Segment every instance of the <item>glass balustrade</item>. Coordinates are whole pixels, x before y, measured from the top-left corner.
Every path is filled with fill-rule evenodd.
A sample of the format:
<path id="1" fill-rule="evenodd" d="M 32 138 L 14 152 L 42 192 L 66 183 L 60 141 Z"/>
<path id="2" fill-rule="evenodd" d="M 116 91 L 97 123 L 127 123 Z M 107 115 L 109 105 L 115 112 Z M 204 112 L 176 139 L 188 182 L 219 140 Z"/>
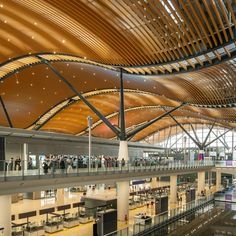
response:
<path id="1" fill-rule="evenodd" d="M 181 218 L 181 214 L 185 213 L 188 211 L 198 207 L 203 206 L 208 202 L 214 199 L 213 195 L 209 195 L 205 197 L 204 198 L 193 201 L 181 206 L 162 213 L 157 215 L 148 217 L 147 219 L 143 219 L 139 222 L 114 232 L 104 235 L 107 236 L 132 236 L 143 232 L 144 231 L 165 223 L 167 223 L 168 220 Z"/>
<path id="2" fill-rule="evenodd" d="M 149 172 L 178 170 L 182 170 L 196 168 L 194 169 L 211 166 L 215 165 L 212 161 L 199 161 L 183 162 L 179 161 L 171 162 L 165 164 L 161 164 L 153 162 L 142 162 L 138 163 L 137 161 L 117 161 L 119 160 L 111 161 L 101 161 L 100 163 L 96 163 L 92 164 L 89 169 L 86 163 L 74 162 L 77 164 L 68 164 L 65 160 L 62 164 L 60 161 L 39 161 L 35 166 L 31 166 L 27 161 L 20 161 L 12 163 L 8 161 L 0 161 L 0 180 L 5 181 L 12 177 L 16 177 L 18 179 L 25 179 L 30 176 L 33 178 L 52 178 L 66 176 L 78 176 L 107 174 L 120 173 Z"/>

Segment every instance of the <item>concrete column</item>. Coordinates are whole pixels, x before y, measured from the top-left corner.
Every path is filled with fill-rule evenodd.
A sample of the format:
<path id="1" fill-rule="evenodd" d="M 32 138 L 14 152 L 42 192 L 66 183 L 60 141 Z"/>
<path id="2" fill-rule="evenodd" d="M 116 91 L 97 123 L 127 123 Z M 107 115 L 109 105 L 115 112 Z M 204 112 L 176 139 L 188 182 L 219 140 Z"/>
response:
<path id="1" fill-rule="evenodd" d="M 57 189 L 56 200 L 57 205 L 63 205 L 64 203 L 64 188 L 62 189 Z"/>
<path id="2" fill-rule="evenodd" d="M 126 162 L 127 161 L 129 160 L 128 153 L 128 145 L 127 141 L 120 141 L 119 146 L 118 160 L 121 161 L 123 158 Z"/>
<path id="3" fill-rule="evenodd" d="M 156 177 L 152 177 L 152 182 L 151 180 L 150 187 L 153 188 L 157 188 L 158 187 L 158 183 L 156 179 Z"/>
<path id="4" fill-rule="evenodd" d="M 130 190 L 129 181 L 124 181 L 120 182 L 117 182 L 117 202 L 118 216 L 118 220 L 123 221 L 125 221 L 125 219 L 129 219 L 129 192 Z M 127 141 L 120 141 L 119 148 L 118 160 L 121 161 L 123 158 L 127 164 L 128 160 L 129 162 L 128 151 L 128 145 Z"/>
<path id="5" fill-rule="evenodd" d="M 170 203 L 172 204 L 176 204 L 177 202 L 177 175 L 173 175 L 171 176 L 170 177 Z"/>
<path id="6" fill-rule="evenodd" d="M 129 181 L 123 181 L 121 182 L 117 182 L 117 202 L 118 216 L 118 220 L 121 221 L 125 221 L 125 219 L 129 219 L 129 185 Z"/>
<path id="7" fill-rule="evenodd" d="M 221 189 L 221 172 L 217 171 L 216 171 L 216 191 L 220 191 Z"/>
<path id="8" fill-rule="evenodd" d="M 198 173 L 198 180 L 197 187 L 198 185 L 197 190 L 197 194 L 200 195 L 202 190 L 203 192 L 205 189 L 205 172 L 203 171 L 199 172 Z"/>
<path id="9" fill-rule="evenodd" d="M 22 161 L 24 162 L 23 167 L 24 165 L 24 170 L 27 170 L 28 168 L 28 144 L 27 143 L 23 143 L 22 156 Z"/>
<path id="10" fill-rule="evenodd" d="M 34 200 L 41 199 L 41 191 L 36 191 L 38 192 L 33 192 L 32 199 Z"/>
<path id="11" fill-rule="evenodd" d="M 10 236 L 11 234 L 11 195 L 3 195 L 5 196 L 0 196 L 0 208 L 1 212 L 0 223 L 0 228 L 4 228 L 3 232 L 2 234 L 0 230 L 0 235 L 3 236 Z"/>

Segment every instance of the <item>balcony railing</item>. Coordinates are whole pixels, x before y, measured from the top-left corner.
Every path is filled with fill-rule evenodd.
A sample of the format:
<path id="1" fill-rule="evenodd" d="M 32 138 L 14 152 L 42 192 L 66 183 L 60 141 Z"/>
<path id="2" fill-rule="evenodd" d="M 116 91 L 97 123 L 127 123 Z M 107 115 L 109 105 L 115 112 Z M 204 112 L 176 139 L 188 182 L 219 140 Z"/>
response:
<path id="1" fill-rule="evenodd" d="M 79 159 L 70 163 L 58 161 L 42 161 L 38 162 L 36 166 L 32 166 L 29 162 L 24 161 L 20 161 L 12 163 L 8 161 L 0 161 L 0 181 L 6 181 L 11 179 L 24 180 L 24 179 L 49 178 L 66 177 L 81 176 L 103 174 L 124 173 L 147 172 L 153 172 L 171 170 L 176 170 L 197 169 L 205 167 L 213 167 L 214 163 L 211 161 L 204 161 L 182 162 L 179 161 L 162 163 L 152 162 L 123 161 L 107 161 L 95 162 L 91 164 L 90 169 L 86 163 L 79 162 Z"/>
<path id="2" fill-rule="evenodd" d="M 105 235 L 106 236 L 128 236 L 141 235 L 145 230 L 146 232 L 159 226 L 167 225 L 175 220 L 181 219 L 186 213 L 192 210 L 201 208 L 202 207 L 206 206 L 206 204 L 210 202 L 214 199 L 213 195 L 210 195 L 203 198 L 199 199 L 196 200 L 183 205 L 183 206 L 172 209 L 157 215 L 151 217 L 147 219 L 142 220 L 142 222 L 130 225 L 127 227 L 116 231 Z"/>

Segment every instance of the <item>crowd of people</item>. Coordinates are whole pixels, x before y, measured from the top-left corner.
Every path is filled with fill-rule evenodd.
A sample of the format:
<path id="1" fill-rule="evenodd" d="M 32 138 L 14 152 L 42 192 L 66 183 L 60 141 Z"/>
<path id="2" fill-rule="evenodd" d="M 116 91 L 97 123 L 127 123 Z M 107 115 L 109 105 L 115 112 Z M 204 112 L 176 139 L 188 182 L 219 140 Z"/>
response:
<path id="1" fill-rule="evenodd" d="M 76 157 L 64 156 L 56 156 L 52 155 L 50 156 L 46 156 L 42 164 L 44 171 L 45 175 L 49 170 L 54 171 L 59 168 L 63 173 L 65 170 L 69 173 L 72 169 L 79 168 L 88 168 L 89 164 L 89 160 L 88 156 L 80 156 Z M 125 166 L 125 160 L 123 159 L 119 162 L 117 157 L 105 156 L 97 156 L 99 157 L 92 156 L 90 160 L 90 167 L 93 168 L 99 168 L 103 167 L 105 168 L 114 167 Z"/>
<path id="2" fill-rule="evenodd" d="M 39 160 L 33 162 L 30 156 L 27 161 L 22 161 L 21 157 L 13 158 L 6 162 L 6 170 L 11 171 L 18 171 L 22 169 L 22 168 L 30 170 L 33 169 L 43 168 L 43 171 L 46 175 L 50 171 L 54 171 L 58 169 L 62 171 L 66 171 L 69 173 L 72 169 L 79 168 L 88 168 L 89 164 L 89 160 L 88 156 L 82 155 L 78 156 L 64 155 L 55 155 L 49 154 L 51 155 L 46 155 L 43 159 Z M 91 156 L 90 163 L 90 167 L 97 169 L 103 167 L 103 168 L 122 167 L 128 163 L 123 159 L 118 161 L 118 157 L 101 155 L 102 156 Z M 159 164 L 159 159 L 151 157 L 153 158 L 135 158 L 130 162 L 131 166 L 147 166 Z"/>
<path id="3" fill-rule="evenodd" d="M 5 162 L 5 169 L 11 171 L 15 170 L 16 171 L 21 170 L 23 165 L 20 157 L 15 158 L 17 159 L 12 158 L 8 161 Z"/>

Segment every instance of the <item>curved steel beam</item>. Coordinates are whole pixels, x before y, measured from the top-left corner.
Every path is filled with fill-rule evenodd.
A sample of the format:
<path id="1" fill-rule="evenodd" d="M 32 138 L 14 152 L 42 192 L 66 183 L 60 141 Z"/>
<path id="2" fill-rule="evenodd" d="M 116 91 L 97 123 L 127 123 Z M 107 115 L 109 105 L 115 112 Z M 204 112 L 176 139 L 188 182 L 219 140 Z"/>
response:
<path id="1" fill-rule="evenodd" d="M 71 105 L 76 102 L 81 100 L 80 99 L 78 96 L 74 96 L 69 98 L 66 101 L 64 100 L 61 101 L 41 115 L 37 120 L 32 123 L 34 124 L 29 125 L 26 129 L 32 130 L 33 129 L 37 130 L 41 128 L 44 125 L 53 117 L 59 112 L 69 105 Z M 119 93 L 119 89 L 112 89 L 108 88 L 110 89 L 104 89 L 92 91 L 84 93 L 83 94 L 84 97 L 87 98 L 94 96 L 101 95 L 99 94 L 104 94 Z M 155 94 L 153 93 L 140 90 L 124 89 L 124 93 L 145 94 L 150 95 L 156 97 L 162 97 L 161 95 Z M 164 98 L 170 101 L 177 102 L 168 98 Z M 52 114 L 49 116 L 50 112 Z"/>
<path id="2" fill-rule="evenodd" d="M 203 61 L 203 65 L 195 64 L 194 68 L 190 67 L 185 70 L 184 68 L 180 68 L 176 71 L 173 67 L 173 72 L 167 71 L 169 70 L 164 70 L 164 73 L 160 74 L 156 73 L 150 74 L 143 74 L 139 72 L 137 73 L 129 73 L 129 67 L 114 66 L 101 63 L 83 58 L 76 55 L 66 54 L 60 53 L 56 54 L 44 52 L 29 54 L 20 56 L 6 61 L 0 64 L 0 68 L 11 64 L 12 63 L 19 61 L 23 59 L 33 57 L 34 59 L 39 56 L 43 58 L 50 56 L 67 57 L 63 59 L 58 58 L 49 60 L 48 58 L 44 58 L 51 62 L 75 62 L 89 64 L 102 67 L 110 70 L 119 71 L 122 67 L 124 74 L 130 74 L 146 76 L 153 76 L 157 75 L 160 76 L 164 76 L 172 74 L 186 73 L 219 64 L 224 62 L 228 60 L 231 60 L 236 57 L 236 47 L 235 50 L 231 52 L 231 56 L 230 58 L 226 52 L 222 57 L 221 55 L 221 61 L 216 57 L 209 62 Z M 6 73 L 2 76 L 0 76 L 0 79 L 4 79 L 10 76 L 19 71 L 27 68 L 34 65 L 42 64 L 42 61 L 37 60 L 32 63 L 27 63 L 22 65 L 14 66 L 12 70 Z M 167 62 L 169 63 L 151 65 L 145 66 L 143 68 L 156 67 L 154 66 L 160 67 L 167 66 L 176 63 L 182 63 L 179 61 Z M 235 46 L 236 40 L 234 38 L 233 42 L 229 42 L 226 46 L 233 43 Z M 213 52 L 215 50 L 213 49 L 207 53 Z M 142 66 L 137 68 L 142 69 Z M 187 57 L 185 60 L 189 60 Z M 220 48 L 223 48 L 222 45 Z"/>
<path id="3" fill-rule="evenodd" d="M 214 118 L 209 117 L 207 116 L 201 115 L 200 116 L 198 112 L 193 112 L 188 110 L 184 108 L 181 108 L 178 110 L 183 111 L 189 113 L 188 117 L 193 118 L 205 120 L 209 121 L 209 123 L 215 122 L 216 121 L 220 124 L 221 122 L 226 123 L 230 123 L 226 120 L 227 121 L 218 121 Z M 125 109 L 125 113 L 129 112 L 130 111 L 152 109 L 158 109 L 162 110 L 163 108 L 163 106 L 150 106 L 148 105 L 146 106 L 133 107 L 131 108 Z M 105 117 L 108 119 L 110 119 L 114 117 L 119 115 L 119 112 L 117 111 L 115 112 L 110 114 Z M 102 124 L 102 122 L 103 121 L 99 120 L 93 124 L 92 129 L 93 129 Z M 78 136 L 82 135 L 86 133 L 88 128 L 86 126 L 86 128 L 76 135 Z M 145 122 L 142 122 L 138 124 L 134 124 L 134 125 L 136 128 L 140 126 L 141 125 L 145 124 Z M 165 108 L 170 109 L 174 107 L 169 107 L 165 106 Z M 127 127 L 127 129 L 130 129 L 130 127 Z M 183 116 L 179 116 L 177 117 L 181 117 Z M 185 118 L 187 117 L 185 116 L 184 116 Z M 227 127 L 229 126 L 224 126 Z"/>
<path id="4" fill-rule="evenodd" d="M 176 125 L 175 121 L 173 125 L 169 125 L 163 128 L 158 130 L 159 131 L 155 131 L 149 134 L 144 138 L 147 138 L 149 136 L 155 135 L 156 133 L 164 131 L 164 130 L 169 128 L 169 127 L 173 128 L 174 127 L 178 127 L 178 125 Z M 188 120 L 186 123 L 180 123 L 184 126 L 185 125 L 197 124 L 201 125 L 203 123 L 195 122 L 191 122 L 190 124 Z M 232 127 L 223 125 L 219 123 L 214 127 L 223 127 L 229 129 L 233 128 Z M 183 117 L 179 116 L 181 117 L 176 117 L 174 118 L 178 119 L 185 118 Z M 178 134 L 182 131 L 176 132 L 178 133 L 171 135 L 173 136 Z M 143 138 L 138 140 L 136 141 L 139 141 L 145 139 Z M 198 119 L 200 118 L 192 117 L 190 117 L 194 119 L 194 118 Z M 165 119 L 171 119 L 167 117 L 166 117 Z M 208 124 L 211 124 L 211 122 L 210 120 Z M 181 128 L 180 130 L 182 130 Z"/>

